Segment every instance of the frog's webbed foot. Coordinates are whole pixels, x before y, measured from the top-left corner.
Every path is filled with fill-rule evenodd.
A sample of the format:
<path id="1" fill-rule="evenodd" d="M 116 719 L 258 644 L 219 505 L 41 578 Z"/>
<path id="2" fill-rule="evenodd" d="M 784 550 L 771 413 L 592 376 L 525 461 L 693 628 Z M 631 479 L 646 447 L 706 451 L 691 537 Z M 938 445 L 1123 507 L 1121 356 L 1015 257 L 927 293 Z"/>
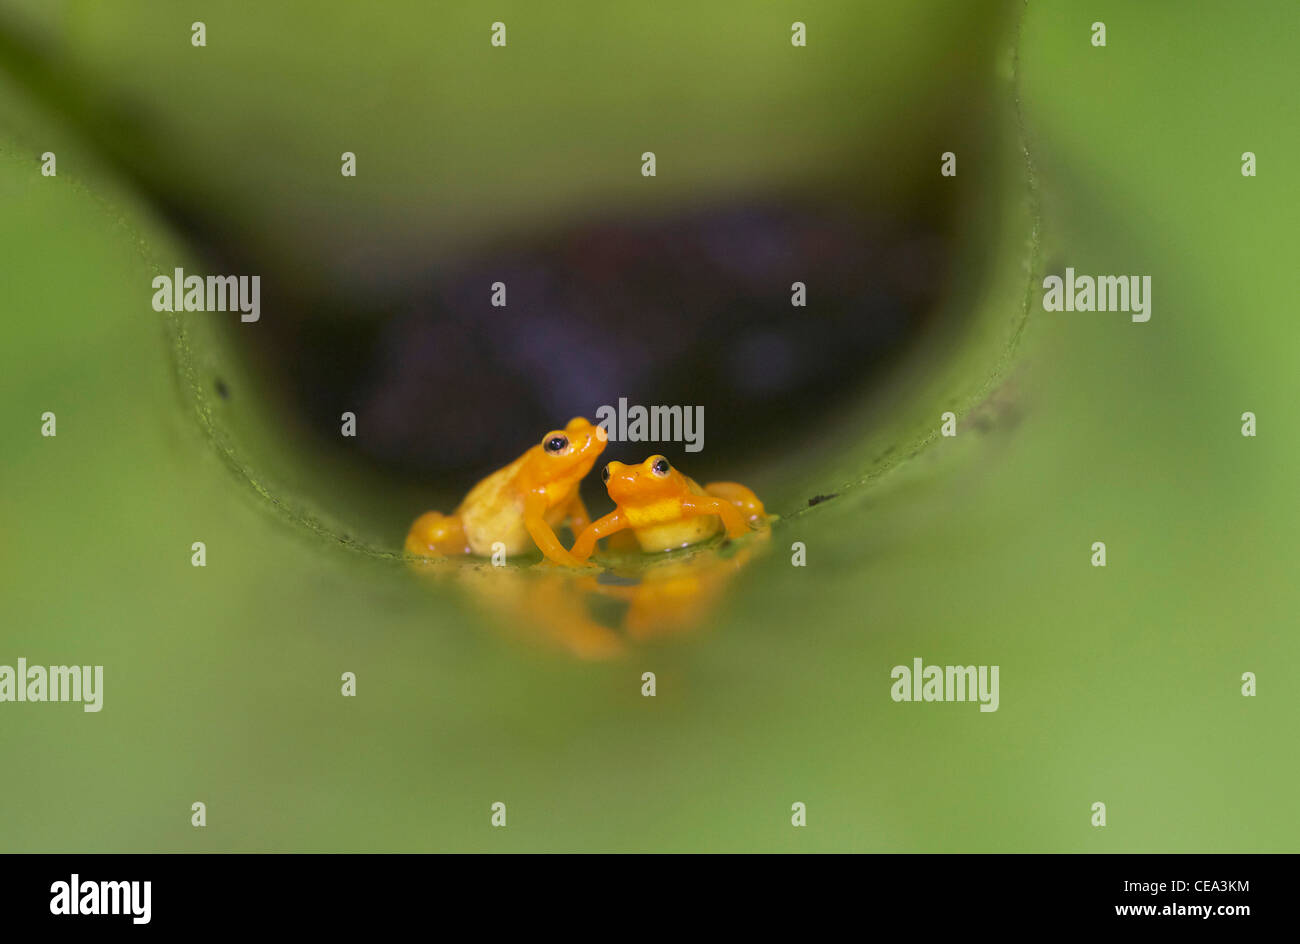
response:
<path id="1" fill-rule="evenodd" d="M 451 556 L 470 553 L 461 518 L 457 515 L 447 515 L 434 511 L 423 513 L 412 525 L 405 540 L 405 552 L 421 557 Z"/>

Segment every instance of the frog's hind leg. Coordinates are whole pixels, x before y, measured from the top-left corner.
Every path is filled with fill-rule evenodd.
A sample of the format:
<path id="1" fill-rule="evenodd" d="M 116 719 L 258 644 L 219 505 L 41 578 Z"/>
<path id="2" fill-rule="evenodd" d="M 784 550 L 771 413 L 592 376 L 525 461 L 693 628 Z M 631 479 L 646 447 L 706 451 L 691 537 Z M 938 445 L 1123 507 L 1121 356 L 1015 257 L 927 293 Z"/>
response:
<path id="1" fill-rule="evenodd" d="M 405 551 L 413 555 L 423 557 L 450 556 L 470 553 L 462 521 L 459 515 L 447 515 L 434 511 L 423 513 L 412 525 L 405 540 Z"/>
<path id="2" fill-rule="evenodd" d="M 707 494 L 727 501 L 737 508 L 743 518 L 753 526 L 761 524 L 766 516 L 764 505 L 754 492 L 742 484 L 731 482 L 713 482 L 705 485 L 704 489 Z"/>

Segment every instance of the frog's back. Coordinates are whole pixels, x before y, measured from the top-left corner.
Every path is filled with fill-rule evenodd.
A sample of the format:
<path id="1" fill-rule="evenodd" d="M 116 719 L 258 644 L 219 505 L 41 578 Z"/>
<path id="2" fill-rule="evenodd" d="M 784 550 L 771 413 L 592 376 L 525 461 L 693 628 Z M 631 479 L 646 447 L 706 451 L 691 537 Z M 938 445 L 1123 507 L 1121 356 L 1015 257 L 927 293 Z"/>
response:
<path id="1" fill-rule="evenodd" d="M 532 542 L 523 521 L 523 497 L 515 481 L 520 468 L 527 458 L 526 454 L 483 479 L 473 487 L 455 511 L 461 518 L 468 545 L 476 555 L 491 555 L 493 543 L 502 542 L 508 555 L 524 552 L 532 548 Z"/>

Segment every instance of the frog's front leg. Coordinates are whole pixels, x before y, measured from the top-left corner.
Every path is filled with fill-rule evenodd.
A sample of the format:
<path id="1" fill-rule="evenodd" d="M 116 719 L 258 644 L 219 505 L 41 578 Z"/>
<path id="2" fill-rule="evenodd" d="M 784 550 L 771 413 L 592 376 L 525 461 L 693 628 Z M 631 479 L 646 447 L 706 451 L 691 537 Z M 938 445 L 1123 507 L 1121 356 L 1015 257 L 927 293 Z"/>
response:
<path id="1" fill-rule="evenodd" d="M 614 533 L 629 527 L 629 523 L 622 511 L 617 509 L 585 527 L 576 540 L 571 552 L 572 556 L 580 562 L 585 562 L 594 551 L 597 541 Z"/>
<path id="2" fill-rule="evenodd" d="M 577 537 L 591 522 L 591 518 L 580 495 L 575 491 L 574 495 L 566 510 L 566 516 L 572 533 Z"/>
<path id="3" fill-rule="evenodd" d="M 525 501 L 523 517 L 525 527 L 536 545 L 546 558 L 555 563 L 575 567 L 581 567 L 583 563 L 566 550 L 544 518 L 547 507 L 543 495 L 534 493 L 528 495 Z"/>
<path id="4" fill-rule="evenodd" d="M 421 557 L 446 556 L 471 553 L 461 517 L 457 514 L 447 515 L 431 510 L 420 516 L 412 525 L 405 540 L 405 550 L 410 554 Z"/>

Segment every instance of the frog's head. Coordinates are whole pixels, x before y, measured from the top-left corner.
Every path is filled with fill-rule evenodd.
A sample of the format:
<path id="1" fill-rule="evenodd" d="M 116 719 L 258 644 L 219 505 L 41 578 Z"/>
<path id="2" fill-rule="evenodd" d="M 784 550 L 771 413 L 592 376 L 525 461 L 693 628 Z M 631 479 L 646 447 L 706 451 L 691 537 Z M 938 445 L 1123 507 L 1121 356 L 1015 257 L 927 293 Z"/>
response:
<path id="1" fill-rule="evenodd" d="M 671 465 L 666 458 L 660 455 L 653 455 L 637 465 L 628 465 L 615 461 L 608 462 L 602 471 L 602 479 L 605 483 L 611 499 L 620 505 L 627 504 L 638 505 L 688 493 L 685 477 Z"/>
<path id="2" fill-rule="evenodd" d="M 572 478 L 582 478 L 588 473 L 607 445 L 607 434 L 603 427 L 595 426 L 583 417 L 575 417 L 561 430 L 552 430 L 542 438 L 532 462 L 532 471 L 541 482 L 550 482 Z"/>

